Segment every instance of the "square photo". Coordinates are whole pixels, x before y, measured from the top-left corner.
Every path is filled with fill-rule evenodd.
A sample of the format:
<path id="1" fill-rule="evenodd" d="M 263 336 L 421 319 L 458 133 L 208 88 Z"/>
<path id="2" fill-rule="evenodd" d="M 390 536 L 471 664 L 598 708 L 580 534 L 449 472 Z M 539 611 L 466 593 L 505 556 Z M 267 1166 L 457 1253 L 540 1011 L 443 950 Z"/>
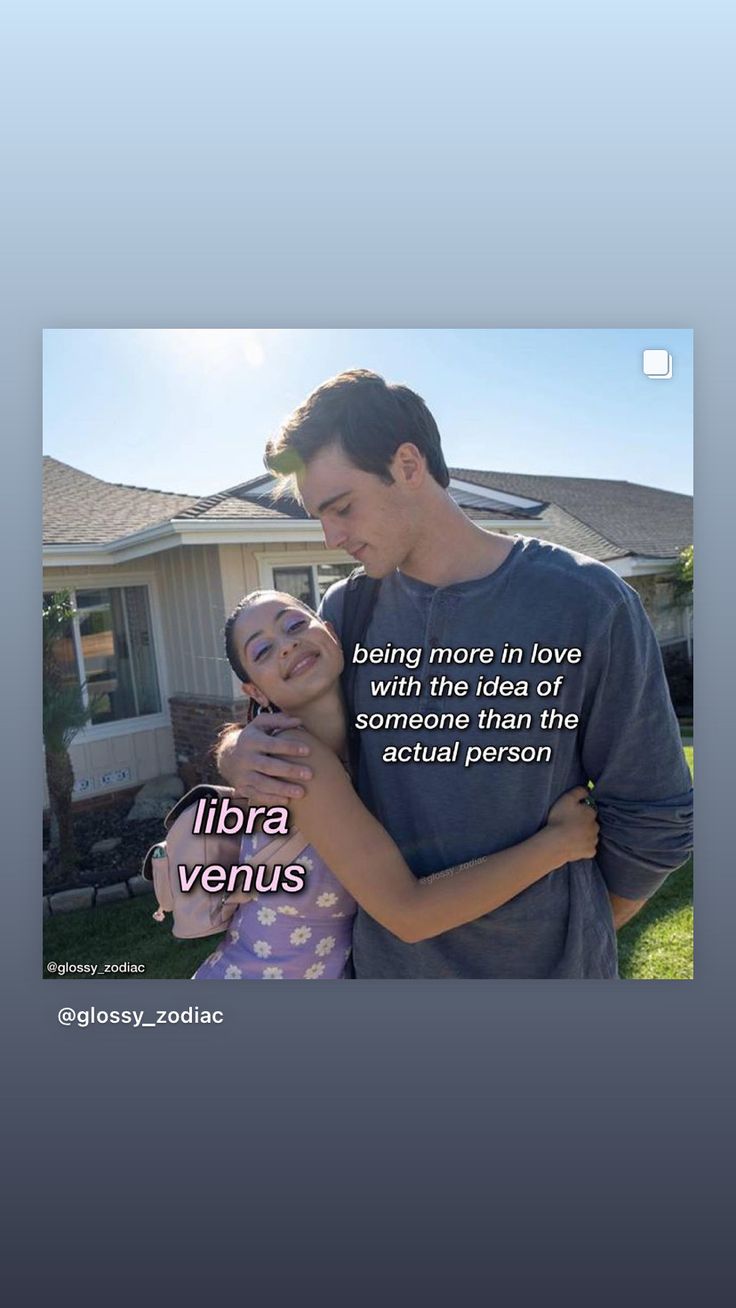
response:
<path id="1" fill-rule="evenodd" d="M 210 980 L 689 979 L 693 976 L 692 855 L 693 713 L 692 332 L 682 329 L 84 329 L 44 332 L 43 739 L 45 761 L 43 883 L 44 976 L 50 979 Z"/>

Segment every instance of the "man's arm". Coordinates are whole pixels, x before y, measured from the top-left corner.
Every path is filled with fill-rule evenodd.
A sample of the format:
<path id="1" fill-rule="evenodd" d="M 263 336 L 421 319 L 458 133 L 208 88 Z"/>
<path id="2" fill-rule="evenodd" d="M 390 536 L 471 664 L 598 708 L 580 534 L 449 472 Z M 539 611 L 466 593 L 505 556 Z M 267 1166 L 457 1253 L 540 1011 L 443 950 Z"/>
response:
<path id="1" fill-rule="evenodd" d="M 291 815 L 302 834 L 352 896 L 376 921 L 407 943 L 416 943 L 468 923 L 495 910 L 550 872 L 578 858 L 590 858 L 595 850 L 598 830 L 594 810 L 582 804 L 583 787 L 568 793 L 554 807 L 545 826 L 532 836 L 514 846 L 422 880 L 413 875 L 393 840 L 360 800 L 339 760 L 321 741 L 312 738 L 314 777 L 303 799 L 290 804 Z"/>
<path id="2" fill-rule="evenodd" d="M 636 916 L 646 903 L 647 899 L 634 900 L 626 899 L 609 892 L 609 897 L 614 925 L 616 931 L 620 930 L 623 926 Z"/>
<path id="3" fill-rule="evenodd" d="M 626 586 L 597 643 L 587 654 L 590 681 L 581 716 L 581 757 L 588 776 L 594 781 L 601 831 L 597 862 L 608 888 L 617 927 L 631 918 L 673 870 L 684 864 L 692 848 L 692 787 L 657 641 L 637 594 Z"/>

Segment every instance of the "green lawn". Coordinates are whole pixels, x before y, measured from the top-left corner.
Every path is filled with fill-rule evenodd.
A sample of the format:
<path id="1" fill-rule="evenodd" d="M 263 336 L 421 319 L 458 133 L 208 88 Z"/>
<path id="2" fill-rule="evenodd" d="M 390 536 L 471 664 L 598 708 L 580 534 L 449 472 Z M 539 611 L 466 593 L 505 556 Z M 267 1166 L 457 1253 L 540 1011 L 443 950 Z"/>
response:
<path id="1" fill-rule="evenodd" d="M 153 921 L 152 915 L 156 907 L 155 896 L 147 895 L 125 902 L 87 911 L 80 911 L 47 919 L 44 924 L 44 975 L 49 976 L 45 965 L 50 962 L 98 963 L 97 977 L 101 976 L 103 964 L 128 962 L 145 965 L 145 972 L 128 975 L 124 979 L 190 978 L 200 963 L 215 947 L 217 937 L 192 941 L 178 941 L 171 934 L 171 915 L 164 924 Z M 120 979 L 120 974 L 112 974 L 103 979 Z"/>
<path id="2" fill-rule="evenodd" d="M 98 963 L 98 978 L 103 964 L 127 962 L 145 965 L 145 972 L 126 979 L 166 978 L 189 979 L 200 963 L 215 947 L 215 938 L 181 943 L 172 937 L 170 929 L 171 917 L 163 925 L 151 920 L 156 900 L 150 895 L 117 905 L 50 918 L 44 924 L 44 969 L 47 962 Z M 693 973 L 693 920 L 692 901 L 693 867 L 691 861 L 670 877 L 637 918 L 619 933 L 620 976 L 629 979 L 690 979 Z M 687 745 L 684 750 L 691 772 L 693 768 L 693 748 Z M 119 979 L 120 974 L 113 974 L 109 979 Z"/>
<path id="3" fill-rule="evenodd" d="M 620 976 L 630 979 L 691 979 L 693 975 L 693 863 L 691 858 L 685 866 L 670 876 L 663 886 L 636 918 L 618 933 Z"/>

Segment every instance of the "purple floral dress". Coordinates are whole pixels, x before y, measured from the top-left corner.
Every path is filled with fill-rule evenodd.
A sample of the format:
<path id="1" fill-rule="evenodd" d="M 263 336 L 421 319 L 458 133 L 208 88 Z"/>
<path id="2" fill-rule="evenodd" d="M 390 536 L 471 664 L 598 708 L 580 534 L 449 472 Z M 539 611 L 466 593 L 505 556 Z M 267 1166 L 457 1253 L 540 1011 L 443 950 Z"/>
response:
<path id="1" fill-rule="evenodd" d="M 237 908 L 226 934 L 218 942 L 216 949 L 199 967 L 192 980 L 287 979 L 338 979 L 342 977 L 351 951 L 352 929 L 356 904 L 310 845 L 292 861 L 306 868 L 305 888 L 297 893 L 278 892 L 262 894 Z M 241 847 L 241 862 L 251 863 L 271 837 L 259 833 L 244 837 Z"/>

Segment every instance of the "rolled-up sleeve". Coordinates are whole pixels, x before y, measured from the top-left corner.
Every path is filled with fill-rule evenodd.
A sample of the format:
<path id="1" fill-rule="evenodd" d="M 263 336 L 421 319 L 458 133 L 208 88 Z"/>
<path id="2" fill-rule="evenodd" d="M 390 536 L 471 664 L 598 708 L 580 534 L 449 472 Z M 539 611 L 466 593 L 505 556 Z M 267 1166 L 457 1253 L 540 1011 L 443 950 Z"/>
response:
<path id="1" fill-rule="evenodd" d="M 673 870 L 684 864 L 692 848 L 693 805 L 691 780 L 656 638 L 637 593 L 627 586 L 598 642 L 587 653 L 589 682 L 581 720 L 581 757 L 586 774 L 594 783 L 601 830 L 597 861 L 610 893 L 636 901 L 650 897 Z"/>

